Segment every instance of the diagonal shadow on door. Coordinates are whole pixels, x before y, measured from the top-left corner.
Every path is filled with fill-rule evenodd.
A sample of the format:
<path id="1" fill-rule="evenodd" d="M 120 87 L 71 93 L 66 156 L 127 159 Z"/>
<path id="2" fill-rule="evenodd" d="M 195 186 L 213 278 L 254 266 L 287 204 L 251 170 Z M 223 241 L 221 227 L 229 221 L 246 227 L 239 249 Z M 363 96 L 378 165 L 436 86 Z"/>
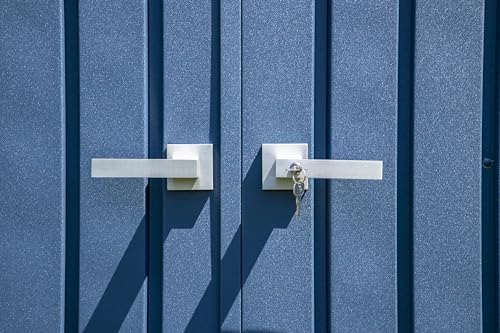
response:
<path id="1" fill-rule="evenodd" d="M 148 269 L 147 264 L 147 239 L 148 235 L 147 222 L 148 219 L 146 215 L 142 220 L 119 263 L 109 283 L 84 330 L 85 333 L 96 332 L 118 332 L 133 304 L 147 276 Z M 205 204 L 208 198 L 207 192 L 178 192 L 176 196 L 172 196 L 166 209 L 176 207 L 176 218 L 172 220 L 168 229 L 164 231 L 163 240 L 167 239 L 169 232 L 173 229 L 189 229 L 193 227 Z M 188 199 L 184 196 L 188 194 L 191 194 Z M 187 206 L 185 202 L 191 202 Z M 147 187 L 146 194 L 149 190 Z"/>
<path id="2" fill-rule="evenodd" d="M 221 271 L 228 271 L 228 265 L 234 262 L 234 257 L 239 257 L 242 249 L 242 282 L 223 286 L 226 296 L 220 304 L 220 317 L 222 321 L 226 318 L 231 307 L 257 261 L 274 228 L 286 228 L 292 219 L 294 212 L 294 207 L 290 194 L 280 191 L 261 191 L 261 151 L 251 166 L 243 182 L 242 191 L 242 222 L 221 261 Z M 143 218 L 87 325 L 83 332 L 118 332 L 142 286 L 147 275 L 146 259 L 147 255 L 147 231 L 146 218 Z M 192 228 L 210 195 L 205 192 L 194 192 L 186 193 L 178 192 L 175 196 L 171 196 L 168 204 L 171 208 L 176 207 L 176 217 L 164 232 L 163 237 L 164 242 L 172 229 Z M 215 275 L 216 279 L 211 280 L 188 324 L 185 332 L 198 332 L 206 330 L 206 316 L 213 313 L 214 301 L 212 297 L 218 290 L 219 276 Z M 245 239 L 242 245 L 242 224 Z"/>
<path id="3" fill-rule="evenodd" d="M 146 246 L 147 238 L 147 219 L 145 215 L 141 221 L 132 239 L 129 244 L 99 302 L 83 332 L 118 332 L 140 290 L 147 275 L 147 250 Z"/>
<path id="4" fill-rule="evenodd" d="M 221 261 L 221 271 L 229 271 L 227 266 L 233 264 L 235 256 L 240 256 L 240 248 L 242 251 L 241 255 L 242 267 L 242 282 L 223 286 L 226 297 L 221 300 L 220 309 L 220 317 L 222 322 L 229 313 L 231 307 L 249 276 L 273 230 L 277 228 L 287 228 L 294 214 L 295 206 L 289 191 L 261 191 L 261 165 L 262 155 L 259 151 L 250 168 L 243 182 L 242 189 L 242 223 L 238 229 Z M 207 329 L 205 319 L 210 310 L 214 305 L 211 296 L 218 288 L 219 281 L 212 279 L 204 293 L 187 327 L 185 332 L 199 332 Z"/>

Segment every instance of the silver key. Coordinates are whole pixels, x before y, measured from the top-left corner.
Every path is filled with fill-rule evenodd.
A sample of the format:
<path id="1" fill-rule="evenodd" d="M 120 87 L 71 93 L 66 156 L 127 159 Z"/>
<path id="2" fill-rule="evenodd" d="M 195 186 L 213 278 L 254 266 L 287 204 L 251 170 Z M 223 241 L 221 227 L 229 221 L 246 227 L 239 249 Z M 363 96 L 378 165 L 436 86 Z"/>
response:
<path id="1" fill-rule="evenodd" d="M 295 213 L 297 217 L 300 217 L 300 210 L 301 202 L 305 192 L 305 182 L 306 178 L 305 171 L 301 165 L 297 163 L 293 163 L 290 167 L 289 171 L 292 173 L 292 178 L 294 183 L 293 186 L 293 194 L 296 200 L 296 211 Z"/>
<path id="2" fill-rule="evenodd" d="M 293 184 L 293 193 L 295 197 L 296 205 L 296 211 L 295 213 L 297 217 L 300 217 L 300 209 L 302 198 L 305 192 L 305 186 L 303 182 L 298 182 Z"/>

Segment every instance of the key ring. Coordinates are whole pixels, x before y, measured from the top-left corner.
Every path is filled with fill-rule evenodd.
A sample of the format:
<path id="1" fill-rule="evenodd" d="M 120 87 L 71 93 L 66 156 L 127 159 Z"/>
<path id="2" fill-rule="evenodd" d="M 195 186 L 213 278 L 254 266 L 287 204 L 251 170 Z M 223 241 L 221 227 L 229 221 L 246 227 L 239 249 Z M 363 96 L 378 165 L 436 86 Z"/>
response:
<path id="1" fill-rule="evenodd" d="M 286 170 L 292 173 L 292 179 L 295 185 L 296 184 L 305 182 L 306 177 L 306 173 L 304 168 L 299 164 L 299 163 L 295 162 L 290 165 L 290 168 Z"/>

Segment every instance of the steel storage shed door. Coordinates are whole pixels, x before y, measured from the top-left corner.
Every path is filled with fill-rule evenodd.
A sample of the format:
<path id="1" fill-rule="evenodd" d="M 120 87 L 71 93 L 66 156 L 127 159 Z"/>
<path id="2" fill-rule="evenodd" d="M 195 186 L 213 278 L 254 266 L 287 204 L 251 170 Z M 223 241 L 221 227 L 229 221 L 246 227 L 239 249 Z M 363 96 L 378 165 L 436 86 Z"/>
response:
<path id="1" fill-rule="evenodd" d="M 234 1 L 230 0 L 69 0 L 37 2 L 5 0 L 0 3 L 0 332 L 288 332 L 498 332 L 498 235 L 499 85 L 499 7 L 496 1 L 392 0 L 363 1 L 329 0 Z M 291 175 L 298 176 L 308 174 L 298 217 L 294 193 L 302 193 L 300 176 L 293 193 Z M 137 176 L 183 177 L 182 181 Z"/>

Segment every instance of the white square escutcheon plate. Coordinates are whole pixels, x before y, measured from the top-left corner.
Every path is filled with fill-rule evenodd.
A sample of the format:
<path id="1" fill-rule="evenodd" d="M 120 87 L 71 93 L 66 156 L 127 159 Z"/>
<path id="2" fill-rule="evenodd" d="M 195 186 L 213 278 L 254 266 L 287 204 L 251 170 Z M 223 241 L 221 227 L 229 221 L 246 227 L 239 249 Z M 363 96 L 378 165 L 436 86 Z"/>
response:
<path id="1" fill-rule="evenodd" d="M 172 191 L 210 190 L 213 190 L 213 144 L 167 144 L 166 150 L 167 150 L 167 159 L 198 159 L 198 173 L 199 177 L 191 179 L 171 178 L 167 179 L 167 190 Z"/>
<path id="2" fill-rule="evenodd" d="M 293 182 L 291 178 L 276 178 L 276 159 L 293 159 L 302 160 L 308 158 L 308 144 L 302 143 L 296 143 L 292 144 L 262 144 L 262 190 L 292 190 Z M 305 185 L 305 189 L 308 189 L 308 181 L 306 178 Z"/>

